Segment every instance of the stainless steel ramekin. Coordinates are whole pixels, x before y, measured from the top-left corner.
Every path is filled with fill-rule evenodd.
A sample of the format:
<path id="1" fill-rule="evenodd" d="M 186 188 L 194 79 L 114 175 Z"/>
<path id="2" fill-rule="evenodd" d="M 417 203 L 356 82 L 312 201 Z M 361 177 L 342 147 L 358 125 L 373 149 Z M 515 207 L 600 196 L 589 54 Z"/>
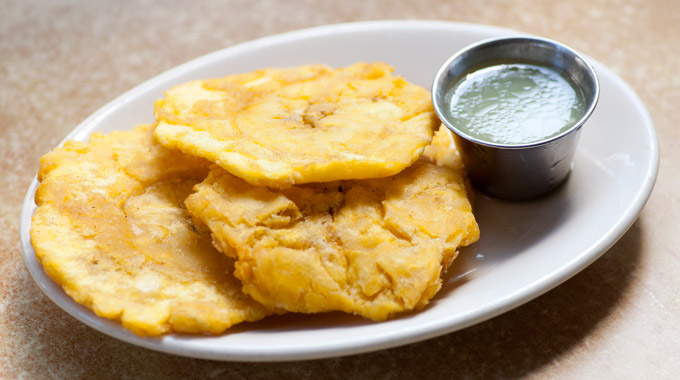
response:
<path id="1" fill-rule="evenodd" d="M 446 127 L 453 131 L 465 166 L 472 182 L 482 192 L 495 197 L 508 200 L 528 200 L 544 195 L 558 187 L 567 177 L 570 172 L 581 128 L 593 112 L 599 97 L 599 84 L 594 69 L 583 56 L 561 43 L 542 38 L 521 36 L 490 39 L 471 45 L 456 53 L 445 62 L 436 75 L 432 87 L 432 94 L 435 111 Z M 448 91 L 470 72 L 499 62 L 513 62 L 534 64 L 552 68 L 570 79 L 584 95 L 584 115 L 572 126 L 561 134 L 528 144 L 501 144 L 481 140 L 460 130 L 448 119 L 444 111 L 447 107 L 445 96 Z"/>

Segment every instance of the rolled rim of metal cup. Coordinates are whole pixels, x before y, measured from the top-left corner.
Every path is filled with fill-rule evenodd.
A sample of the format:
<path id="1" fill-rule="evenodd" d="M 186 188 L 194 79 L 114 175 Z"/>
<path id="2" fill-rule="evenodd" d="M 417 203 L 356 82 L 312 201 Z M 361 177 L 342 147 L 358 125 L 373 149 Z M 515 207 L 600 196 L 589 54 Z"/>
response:
<path id="1" fill-rule="evenodd" d="M 489 195 L 508 200 L 527 200 L 541 196 L 557 188 L 569 174 L 580 130 L 594 110 L 599 98 L 599 84 L 594 68 L 582 55 L 561 43 L 544 38 L 527 36 L 511 36 L 484 40 L 468 46 L 454 54 L 441 66 L 434 79 L 432 87 L 432 98 L 435 111 L 444 125 L 456 135 L 458 147 L 471 180 L 478 189 Z M 494 64 L 513 62 L 535 64 L 553 69 L 567 77 L 582 91 L 585 102 L 585 112 L 578 121 L 560 134 L 537 141 L 518 144 L 507 144 L 482 140 L 459 129 L 446 117 L 446 93 L 469 73 Z"/>

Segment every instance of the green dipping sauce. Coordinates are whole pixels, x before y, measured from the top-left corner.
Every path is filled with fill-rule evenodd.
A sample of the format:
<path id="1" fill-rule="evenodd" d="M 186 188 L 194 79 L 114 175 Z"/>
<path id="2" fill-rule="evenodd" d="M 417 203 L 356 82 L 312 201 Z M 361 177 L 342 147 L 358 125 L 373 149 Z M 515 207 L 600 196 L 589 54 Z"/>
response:
<path id="1" fill-rule="evenodd" d="M 468 74 L 447 92 L 445 100 L 451 106 L 446 111 L 449 120 L 459 130 L 479 140 L 494 143 L 518 145 L 536 142 L 558 135 L 573 126 L 584 114 L 584 96 L 572 82 L 553 69 L 537 65 L 521 63 L 509 63 L 488 66 Z"/>

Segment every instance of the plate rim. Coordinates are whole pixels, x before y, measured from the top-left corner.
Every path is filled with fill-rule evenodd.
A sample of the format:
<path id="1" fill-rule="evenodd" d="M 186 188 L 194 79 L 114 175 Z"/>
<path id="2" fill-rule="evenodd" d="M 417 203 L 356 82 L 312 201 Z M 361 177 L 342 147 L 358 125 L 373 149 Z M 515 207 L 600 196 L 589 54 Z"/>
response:
<path id="1" fill-rule="evenodd" d="M 575 275 L 595 261 L 618 241 L 635 222 L 651 195 L 659 170 L 659 153 L 658 138 L 652 119 L 640 98 L 626 82 L 613 72 L 592 58 L 588 58 L 598 70 L 606 71 L 608 75 L 635 105 L 643 121 L 649 144 L 649 164 L 646 169 L 646 175 L 633 200 L 615 223 L 604 234 L 573 260 L 563 266 L 558 273 L 549 273 L 533 282 L 531 286 L 516 290 L 498 301 L 463 314 L 463 323 L 452 323 L 448 320 L 435 321 L 428 324 L 414 327 L 396 337 L 391 334 L 365 342 L 360 339 L 342 347 L 320 344 L 310 346 L 301 351 L 288 352 L 284 349 L 269 347 L 267 353 L 256 349 L 244 349 L 226 354 L 222 351 L 211 349 L 196 350 L 182 346 L 164 344 L 164 337 L 143 338 L 126 331 L 115 321 L 105 320 L 103 325 L 96 322 L 104 317 L 83 316 L 78 309 L 72 309 L 64 304 L 74 301 L 70 298 L 64 302 L 49 291 L 48 287 L 39 280 L 40 273 L 35 273 L 29 262 L 36 260 L 42 276 L 46 276 L 37 258 L 30 242 L 30 232 L 31 218 L 36 207 L 33 199 L 38 186 L 37 176 L 33 178 L 24 198 L 20 219 L 20 243 L 25 264 L 35 283 L 50 300 L 79 321 L 100 332 L 122 341 L 156 351 L 197 358 L 230 361 L 283 361 L 316 359 L 357 354 L 409 344 L 460 330 L 502 314 L 532 300 L 554 288 Z M 157 75 L 128 90 L 100 108 L 71 130 L 57 146 L 61 146 L 65 141 L 73 139 L 83 140 L 92 132 L 91 127 L 110 113 L 130 101 L 134 101 L 137 94 L 190 70 L 197 65 L 207 65 L 224 57 L 238 54 L 272 45 L 304 39 L 347 33 L 367 32 L 386 29 L 463 29 L 468 31 L 501 35 L 527 33 L 489 25 L 437 20 L 375 20 L 325 25 L 285 32 L 238 43 L 198 57 L 176 66 Z"/>

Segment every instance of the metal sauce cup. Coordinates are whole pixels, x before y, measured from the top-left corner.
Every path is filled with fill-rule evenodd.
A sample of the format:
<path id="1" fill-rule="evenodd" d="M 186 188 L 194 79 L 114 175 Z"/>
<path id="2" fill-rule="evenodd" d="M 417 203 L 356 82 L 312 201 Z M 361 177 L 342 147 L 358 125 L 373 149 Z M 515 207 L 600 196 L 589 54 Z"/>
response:
<path id="1" fill-rule="evenodd" d="M 432 94 L 435 111 L 446 127 L 453 132 L 464 164 L 472 182 L 482 192 L 495 197 L 508 200 L 529 200 L 546 194 L 564 182 L 570 172 L 581 128 L 592 113 L 599 98 L 599 85 L 594 69 L 580 54 L 560 43 L 546 39 L 533 37 L 507 37 L 487 40 L 468 46 L 448 59 L 436 74 L 432 88 Z M 558 135 L 534 142 L 523 144 L 504 144 L 480 140 L 458 129 L 446 116 L 445 110 L 451 109 L 445 98 L 447 92 L 469 73 L 494 64 L 512 62 L 538 65 L 553 69 L 569 79 L 584 96 L 584 114 L 574 125 Z"/>

